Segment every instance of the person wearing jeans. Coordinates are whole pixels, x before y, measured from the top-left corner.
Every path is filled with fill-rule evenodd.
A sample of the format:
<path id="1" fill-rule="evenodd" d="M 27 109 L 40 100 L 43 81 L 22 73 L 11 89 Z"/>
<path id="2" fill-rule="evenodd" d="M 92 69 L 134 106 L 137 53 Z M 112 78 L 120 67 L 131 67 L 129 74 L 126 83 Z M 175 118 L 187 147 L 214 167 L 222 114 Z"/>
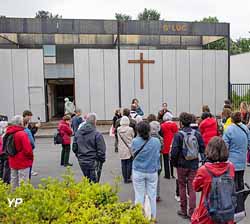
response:
<path id="1" fill-rule="evenodd" d="M 175 134 L 172 146 L 171 155 L 171 160 L 173 164 L 177 169 L 178 180 L 180 199 L 180 210 L 176 212 L 180 216 L 186 219 L 191 217 L 193 213 L 196 206 L 196 194 L 192 187 L 192 183 L 196 174 L 198 167 L 199 163 L 199 159 L 186 160 L 184 156 L 183 148 L 184 136 L 183 132 L 189 134 L 193 133 L 196 138 L 199 148 L 198 149 L 202 159 L 204 159 L 204 152 L 205 146 L 202 137 L 198 131 L 193 130 L 190 126 L 193 119 L 191 114 L 183 112 L 181 113 L 179 118 L 180 122 L 181 131 Z M 187 209 L 187 188 L 189 195 L 189 212 Z"/>
<path id="2" fill-rule="evenodd" d="M 143 207 L 145 200 L 145 196 L 148 195 L 150 203 L 151 211 L 151 217 L 156 220 L 156 197 L 157 191 L 158 171 L 160 168 L 160 157 L 161 145 L 160 140 L 154 137 L 150 137 L 150 126 L 147 122 L 141 121 L 143 122 L 138 123 L 137 127 L 138 135 L 132 142 L 132 146 L 131 146 L 134 156 L 132 174 L 133 172 L 133 186 L 135 194 L 135 204 L 140 203 Z"/>

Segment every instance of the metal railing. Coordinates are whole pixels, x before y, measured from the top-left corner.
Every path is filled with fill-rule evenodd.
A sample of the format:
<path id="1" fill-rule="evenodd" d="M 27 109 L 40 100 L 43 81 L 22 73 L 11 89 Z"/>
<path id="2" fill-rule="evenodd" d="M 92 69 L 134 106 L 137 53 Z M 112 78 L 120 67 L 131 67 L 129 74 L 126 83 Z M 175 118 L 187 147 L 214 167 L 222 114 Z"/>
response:
<path id="1" fill-rule="evenodd" d="M 231 98 L 233 109 L 234 110 L 239 110 L 240 106 L 240 103 L 244 101 L 245 102 L 249 105 L 250 105 L 250 83 L 246 84 L 231 84 Z"/>

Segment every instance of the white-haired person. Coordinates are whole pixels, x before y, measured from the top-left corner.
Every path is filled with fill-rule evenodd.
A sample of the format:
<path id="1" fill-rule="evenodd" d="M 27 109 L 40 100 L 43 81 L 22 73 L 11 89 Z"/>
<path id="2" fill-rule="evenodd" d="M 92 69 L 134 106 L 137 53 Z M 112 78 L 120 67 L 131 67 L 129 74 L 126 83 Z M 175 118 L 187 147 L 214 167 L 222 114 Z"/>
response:
<path id="1" fill-rule="evenodd" d="M 83 175 L 93 182 L 99 182 L 102 170 L 102 166 L 105 161 L 106 157 L 106 145 L 102 134 L 98 131 L 96 129 L 97 118 L 95 113 L 90 113 L 87 115 L 86 122 L 82 126 L 77 132 L 75 136 L 75 140 L 77 144 L 77 148 L 75 152 L 77 156 L 79 164 L 83 173 Z"/>
<path id="2" fill-rule="evenodd" d="M 119 155 L 121 160 L 122 174 L 124 179 L 124 183 L 130 183 L 132 182 L 131 178 L 132 170 L 132 152 L 131 147 L 132 141 L 135 135 L 134 129 L 129 126 L 130 122 L 129 118 L 125 116 L 123 116 L 120 121 L 120 126 L 117 131 L 118 143 L 118 147 Z"/>
<path id="3" fill-rule="evenodd" d="M 30 167 L 32 166 L 33 162 L 33 152 L 31 144 L 29 138 L 27 134 L 24 130 L 23 121 L 23 117 L 19 115 L 15 115 L 12 119 L 9 126 L 7 127 L 5 137 L 4 135 L 3 142 L 3 148 L 4 152 L 8 147 L 8 152 L 12 151 L 13 153 L 12 155 L 8 157 L 9 162 L 9 166 L 11 169 L 11 181 L 12 189 L 14 189 L 19 186 L 21 181 L 27 182 L 29 179 L 29 175 Z M 12 147 L 12 143 L 14 143 L 14 148 Z"/>
<path id="4" fill-rule="evenodd" d="M 176 123 L 172 121 L 173 117 L 173 115 L 169 112 L 168 112 L 164 114 L 163 118 L 163 122 L 161 125 L 161 134 L 162 132 L 164 142 L 164 146 L 162 151 L 164 163 L 165 178 L 170 179 L 170 177 L 174 178 L 173 166 L 170 164 L 170 160 L 169 157 L 172 143 L 175 133 L 179 132 L 178 131 L 178 127 Z"/>

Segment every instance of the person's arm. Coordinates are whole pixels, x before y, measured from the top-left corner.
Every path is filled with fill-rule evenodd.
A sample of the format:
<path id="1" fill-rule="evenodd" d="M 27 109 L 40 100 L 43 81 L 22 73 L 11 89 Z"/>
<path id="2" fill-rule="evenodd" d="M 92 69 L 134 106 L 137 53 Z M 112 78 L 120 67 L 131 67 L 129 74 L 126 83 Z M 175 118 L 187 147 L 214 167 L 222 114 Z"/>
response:
<path id="1" fill-rule="evenodd" d="M 69 134 L 67 135 L 72 136 L 73 132 L 71 128 L 68 126 L 67 126 L 64 131 L 67 133 L 65 134 Z"/>
<path id="2" fill-rule="evenodd" d="M 199 168 L 193 181 L 192 185 L 195 192 L 199 192 L 203 190 L 201 189 L 203 189 L 205 180 L 204 173 L 202 170 L 205 168 L 202 167 L 200 168 Z"/>
<path id="3" fill-rule="evenodd" d="M 229 150 L 229 148 L 231 140 L 231 139 L 230 135 L 231 137 L 230 131 L 226 130 L 223 135 L 223 139 Z"/>
<path id="4" fill-rule="evenodd" d="M 106 145 L 103 137 L 99 132 L 96 137 L 97 156 L 97 160 L 101 162 L 102 163 L 104 163 L 106 159 Z"/>
<path id="5" fill-rule="evenodd" d="M 39 128 L 34 125 L 29 124 L 28 128 L 29 128 L 33 136 L 37 133 L 38 129 Z"/>
<path id="6" fill-rule="evenodd" d="M 140 108 L 142 107 L 138 107 L 137 110 L 138 115 L 143 116 L 144 116 L 144 113 L 142 109 Z"/>
<path id="7" fill-rule="evenodd" d="M 178 133 L 176 134 L 175 134 L 172 145 L 172 148 L 170 153 L 171 159 L 172 164 L 176 167 L 178 163 L 179 153 L 180 155 L 180 150 L 182 149 L 181 142 L 182 142 L 181 137 L 179 133 Z"/>
<path id="8" fill-rule="evenodd" d="M 198 132 L 196 132 L 196 136 L 198 141 L 199 147 L 199 152 L 201 156 L 202 161 L 206 160 L 205 159 L 205 145 L 202 137 L 200 133 Z"/>
<path id="9" fill-rule="evenodd" d="M 31 145 L 33 150 L 35 147 L 35 142 L 32 134 L 30 130 L 28 130 L 27 132 Z"/>

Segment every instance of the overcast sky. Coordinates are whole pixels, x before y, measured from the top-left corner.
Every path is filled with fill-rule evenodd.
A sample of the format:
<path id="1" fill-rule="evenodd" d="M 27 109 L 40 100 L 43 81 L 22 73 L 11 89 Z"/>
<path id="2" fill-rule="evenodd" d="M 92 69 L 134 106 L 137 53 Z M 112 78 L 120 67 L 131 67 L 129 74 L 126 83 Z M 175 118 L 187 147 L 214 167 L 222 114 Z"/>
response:
<path id="1" fill-rule="evenodd" d="M 158 10 L 161 14 L 161 18 L 166 20 L 187 21 L 192 21 L 202 19 L 203 17 L 216 16 L 222 22 L 227 22 L 231 23 L 231 36 L 235 39 L 241 37 L 250 37 L 249 30 L 250 32 L 250 0 L 239 0 L 235 1 L 231 0 L 0 0 L 0 15 L 4 15 L 10 17 L 33 17 L 37 11 L 42 9 L 53 13 L 62 15 L 65 18 L 99 19 L 113 19 L 116 12 L 130 14 L 135 20 L 139 11 L 140 12 L 145 8 L 152 8 Z"/>

